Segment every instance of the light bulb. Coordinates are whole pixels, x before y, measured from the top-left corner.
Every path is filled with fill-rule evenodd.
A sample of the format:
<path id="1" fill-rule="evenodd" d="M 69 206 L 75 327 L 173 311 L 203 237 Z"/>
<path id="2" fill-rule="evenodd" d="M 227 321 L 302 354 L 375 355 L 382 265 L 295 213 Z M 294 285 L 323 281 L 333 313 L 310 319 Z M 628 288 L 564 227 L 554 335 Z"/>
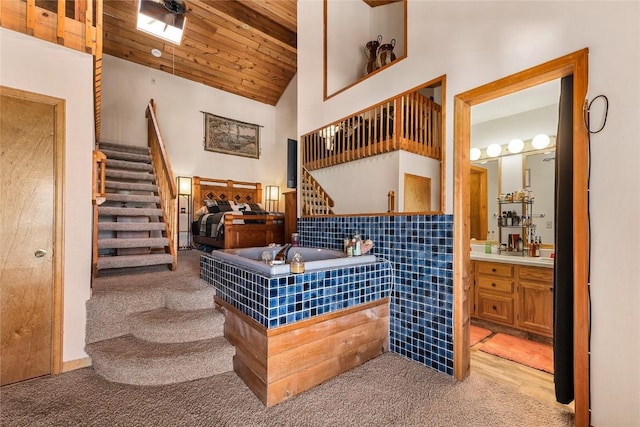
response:
<path id="1" fill-rule="evenodd" d="M 524 144 L 523 140 L 519 139 L 512 139 L 508 144 L 508 149 L 510 153 L 519 153 L 523 150 L 524 146 Z"/>
<path id="2" fill-rule="evenodd" d="M 490 144 L 487 148 L 487 155 L 491 157 L 495 157 L 499 156 L 502 152 L 502 149 L 500 145 L 493 143 L 495 144 Z"/>
<path id="3" fill-rule="evenodd" d="M 475 147 L 472 147 L 470 151 L 470 159 L 471 161 L 475 161 L 479 159 L 481 156 L 481 151 L 479 148 Z"/>
<path id="4" fill-rule="evenodd" d="M 536 136 L 535 136 L 532 141 L 532 146 L 536 149 L 543 149 L 547 147 L 550 143 L 550 137 L 545 134 L 540 134 Z"/>

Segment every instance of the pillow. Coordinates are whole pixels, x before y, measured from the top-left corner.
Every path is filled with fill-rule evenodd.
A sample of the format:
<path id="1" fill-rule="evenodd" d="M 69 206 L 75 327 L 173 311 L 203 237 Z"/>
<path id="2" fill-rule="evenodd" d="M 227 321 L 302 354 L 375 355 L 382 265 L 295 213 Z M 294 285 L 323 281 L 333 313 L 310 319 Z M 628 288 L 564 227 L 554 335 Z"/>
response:
<path id="1" fill-rule="evenodd" d="M 204 199 L 204 203 L 208 211 L 208 213 L 216 213 L 220 212 L 220 209 L 217 202 L 214 200 L 208 199 Z"/>
<path id="2" fill-rule="evenodd" d="M 238 211 L 243 212 L 249 210 L 251 210 L 249 206 L 247 204 L 243 203 L 235 203 L 232 207 L 234 211 Z"/>
<path id="3" fill-rule="evenodd" d="M 249 210 L 258 212 L 262 212 L 266 213 L 267 211 L 264 209 L 263 209 L 261 205 L 257 203 L 248 203 L 249 209 Z"/>
<path id="4" fill-rule="evenodd" d="M 230 201 L 217 201 L 219 212 L 226 212 L 231 211 L 233 210 L 232 205 Z"/>
<path id="5" fill-rule="evenodd" d="M 208 210 L 207 206 L 202 206 L 202 207 L 198 209 L 195 213 L 195 217 L 198 217 L 205 214 L 209 213 Z"/>

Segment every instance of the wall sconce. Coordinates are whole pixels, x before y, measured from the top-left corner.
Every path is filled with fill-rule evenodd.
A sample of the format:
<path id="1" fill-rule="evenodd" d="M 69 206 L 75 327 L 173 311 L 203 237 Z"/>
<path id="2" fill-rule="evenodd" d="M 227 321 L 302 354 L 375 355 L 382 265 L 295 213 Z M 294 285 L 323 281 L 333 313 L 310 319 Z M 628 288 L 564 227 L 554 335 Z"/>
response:
<path id="1" fill-rule="evenodd" d="M 272 212 L 278 212 L 279 206 L 279 194 L 280 196 L 279 186 L 273 185 L 267 185 L 265 195 L 265 206 L 267 211 Z"/>

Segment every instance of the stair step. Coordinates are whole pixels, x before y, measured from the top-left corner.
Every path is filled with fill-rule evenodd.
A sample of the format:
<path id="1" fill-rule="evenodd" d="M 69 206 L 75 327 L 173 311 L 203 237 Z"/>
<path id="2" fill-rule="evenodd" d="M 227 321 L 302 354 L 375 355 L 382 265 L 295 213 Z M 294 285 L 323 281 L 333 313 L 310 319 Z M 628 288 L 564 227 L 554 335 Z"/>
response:
<path id="1" fill-rule="evenodd" d="M 97 267 L 98 270 L 110 269 L 117 268 L 136 267 L 157 265 L 166 264 L 173 264 L 173 258 L 171 254 L 163 253 L 158 254 L 133 255 L 119 256 L 103 256 L 98 258 Z"/>
<path id="2" fill-rule="evenodd" d="M 155 248 L 169 246 L 169 239 L 165 237 L 161 237 L 159 238 L 112 238 L 98 239 L 98 249 L 131 248 Z"/>
<path id="3" fill-rule="evenodd" d="M 108 178 L 114 178 L 126 180 L 143 181 L 155 182 L 155 177 L 152 173 L 121 170 L 117 170 L 111 169 L 107 164 L 107 168 L 104 175 Z"/>
<path id="4" fill-rule="evenodd" d="M 85 347 L 85 351 L 91 356 L 94 370 L 109 381 L 137 385 L 159 385 L 183 382 L 208 377 L 233 370 L 232 359 L 235 352 L 234 347 L 222 336 L 211 339 L 184 343 L 153 343 L 135 338 L 131 334 L 90 344 Z"/>
<path id="5" fill-rule="evenodd" d="M 157 185 L 153 184 L 141 183 L 134 183 L 106 180 L 105 182 L 105 186 L 107 190 L 130 190 L 147 191 L 155 193 L 157 192 Z"/>
<path id="6" fill-rule="evenodd" d="M 197 341 L 215 338 L 224 334 L 224 315 L 215 309 L 180 311 L 164 308 L 160 309 L 138 313 L 130 315 L 131 325 L 131 333 L 136 338 L 155 343 L 173 343 Z"/>
<path id="7" fill-rule="evenodd" d="M 144 163 L 151 163 L 151 156 L 147 154 L 139 154 L 127 152 L 122 152 L 110 150 L 102 149 L 101 150 L 107 158 L 107 164 L 113 160 L 119 160 L 132 161 Z"/>
<path id="8" fill-rule="evenodd" d="M 151 203 L 160 203 L 160 196 L 150 195 L 128 194 L 116 193 L 106 193 L 106 201 L 121 202 L 128 202 Z"/>
<path id="9" fill-rule="evenodd" d="M 98 214 L 101 216 L 122 216 L 126 217 L 141 216 L 153 216 L 162 217 L 162 210 L 158 208 L 134 208 L 122 207 L 102 206 L 98 206 Z"/>
<path id="10" fill-rule="evenodd" d="M 101 231 L 164 231 L 166 227 L 165 223 L 159 222 L 130 223 L 120 222 L 99 222 L 98 228 Z"/>
<path id="11" fill-rule="evenodd" d="M 149 147 L 143 146 L 138 146 L 125 144 L 121 144 L 108 142 L 99 142 L 97 145 L 98 149 L 102 151 L 107 150 L 140 154 L 149 154 Z"/>
<path id="12" fill-rule="evenodd" d="M 152 172 L 153 168 L 151 164 L 142 162 L 131 161 L 114 159 L 109 159 L 107 165 L 108 168 L 117 169 L 134 170 Z"/>

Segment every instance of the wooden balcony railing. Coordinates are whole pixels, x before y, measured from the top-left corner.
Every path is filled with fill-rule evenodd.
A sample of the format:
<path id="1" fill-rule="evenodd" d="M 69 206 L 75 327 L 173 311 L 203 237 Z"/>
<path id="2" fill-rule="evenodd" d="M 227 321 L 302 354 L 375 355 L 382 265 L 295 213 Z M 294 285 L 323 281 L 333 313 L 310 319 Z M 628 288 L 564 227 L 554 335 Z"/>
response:
<path id="1" fill-rule="evenodd" d="M 309 170 L 314 170 L 397 150 L 403 150 L 439 160 L 442 158 L 441 123 L 442 117 L 441 106 L 416 91 L 392 99 L 311 132 L 302 136 L 303 158 L 303 166 Z"/>
<path id="2" fill-rule="evenodd" d="M 177 202 L 176 204 L 177 192 L 176 181 L 169 161 L 164 142 L 157 119 L 155 102 L 151 99 L 146 110 L 146 114 L 148 125 L 148 144 L 150 148 L 152 163 L 158 187 L 158 193 L 163 214 L 163 219 L 166 225 L 166 236 L 169 240 L 169 244 L 170 252 L 173 257 L 173 269 L 175 269 L 177 262 L 177 242 L 174 238 L 174 232 L 177 228 Z"/>
<path id="3" fill-rule="evenodd" d="M 103 17 L 103 0 L 76 0 L 72 1 L 58 0 L 43 1 L 29 0 L 0 0 L 0 26 L 18 32 L 25 34 L 75 50 L 92 54 L 94 58 L 94 101 L 96 141 L 100 140 L 101 70 L 102 63 Z"/>

